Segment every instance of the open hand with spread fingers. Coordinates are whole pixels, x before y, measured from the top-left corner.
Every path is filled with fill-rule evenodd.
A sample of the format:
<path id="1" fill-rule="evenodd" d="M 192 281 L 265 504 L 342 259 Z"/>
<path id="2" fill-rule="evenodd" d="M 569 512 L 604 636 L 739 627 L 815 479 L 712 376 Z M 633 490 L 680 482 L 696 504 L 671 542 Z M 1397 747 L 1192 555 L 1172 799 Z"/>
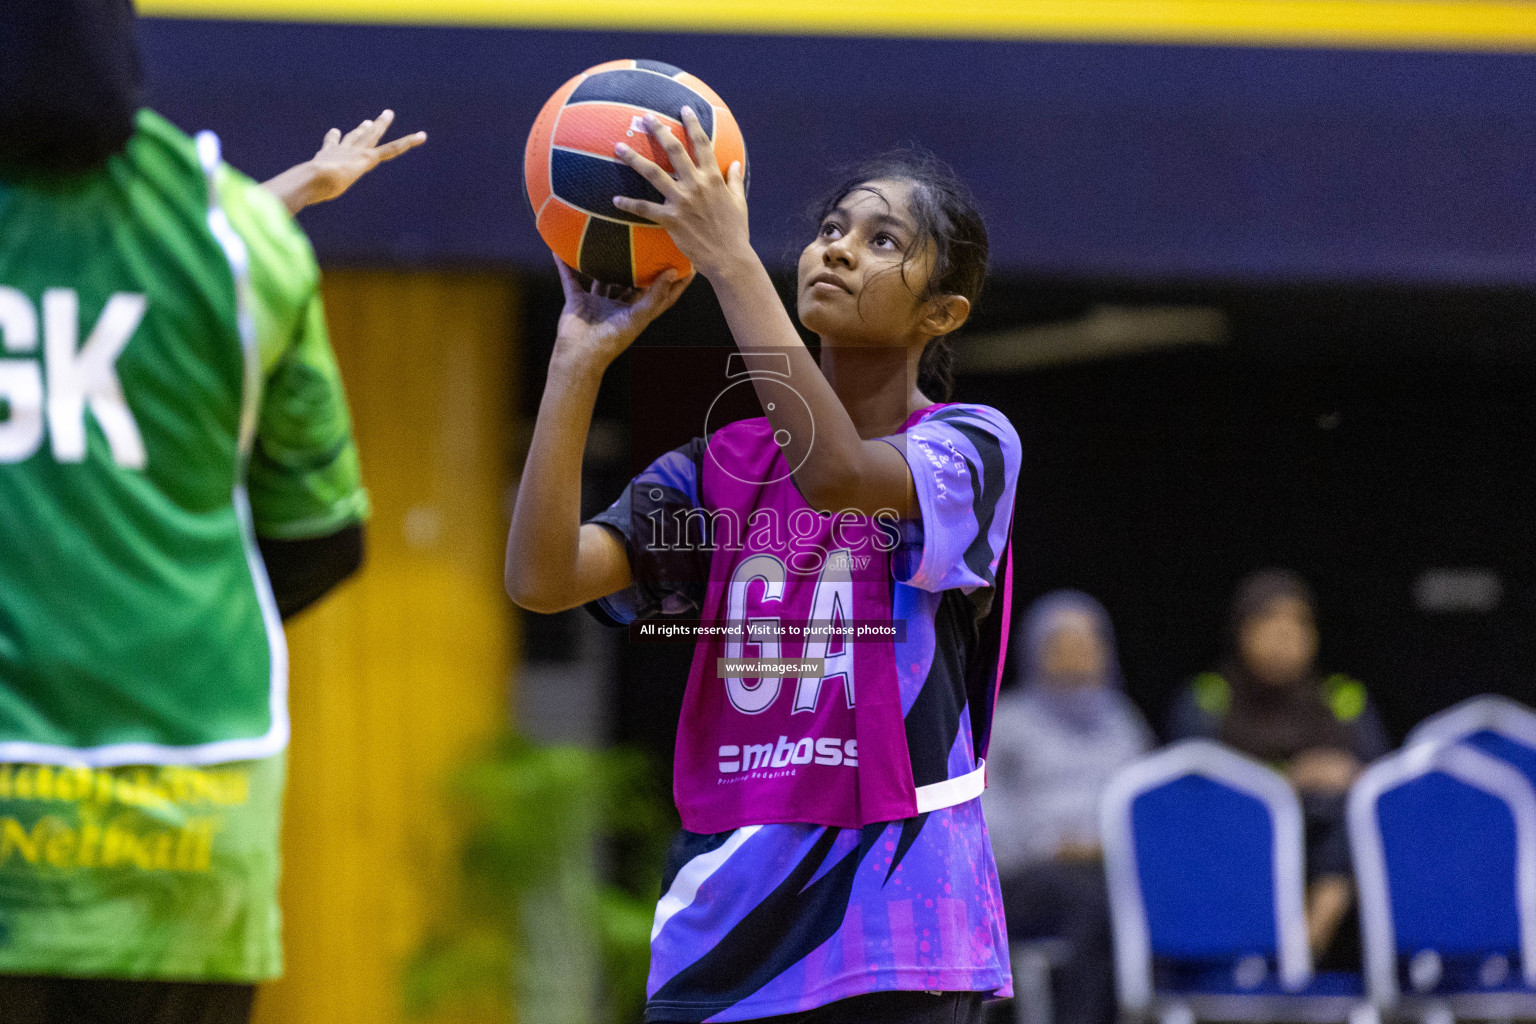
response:
<path id="1" fill-rule="evenodd" d="M 391 160 L 424 143 L 427 135 L 421 131 L 381 144 L 381 139 L 394 120 L 394 111 L 386 109 L 375 119 L 365 120 L 345 135 L 337 128 L 330 129 L 314 157 L 263 183 L 264 187 L 279 197 L 292 214 L 307 206 L 339 197 L 364 175 L 382 163 Z"/>
<path id="2" fill-rule="evenodd" d="M 676 174 L 669 174 L 658 164 L 621 142 L 615 148 L 616 155 L 648 182 L 664 197 L 662 204 L 618 195 L 612 200 L 618 209 L 647 219 L 664 228 L 681 251 L 704 277 L 713 279 L 737 266 L 757 260 L 750 246 L 746 197 L 741 162 L 733 162 L 724 175 L 718 167 L 713 144 L 692 108 L 684 106 L 681 117 L 693 153 L 651 114 L 644 121 L 648 132 L 665 153 Z"/>

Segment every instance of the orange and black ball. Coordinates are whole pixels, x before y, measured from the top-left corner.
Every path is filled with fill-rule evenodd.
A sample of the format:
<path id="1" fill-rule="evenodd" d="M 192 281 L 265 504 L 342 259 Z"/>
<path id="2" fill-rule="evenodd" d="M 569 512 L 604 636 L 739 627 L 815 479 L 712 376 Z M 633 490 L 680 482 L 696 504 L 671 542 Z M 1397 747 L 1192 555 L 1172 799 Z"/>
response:
<path id="1" fill-rule="evenodd" d="M 651 113 L 692 152 L 681 118 L 682 107 L 691 106 L 712 142 L 722 175 L 737 160 L 747 169 L 745 145 L 739 126 L 721 99 L 698 78 L 671 65 L 649 60 L 617 60 L 595 66 L 566 82 L 544 105 L 530 132 L 525 151 L 524 188 L 541 236 L 560 259 L 584 274 L 606 284 L 642 288 L 671 266 L 685 276 L 692 268 L 664 230 L 648 220 L 615 208 L 611 198 L 622 195 L 661 203 L 662 195 L 614 154 L 615 145 L 621 141 L 671 172 L 671 162 L 645 129 L 644 117 Z"/>

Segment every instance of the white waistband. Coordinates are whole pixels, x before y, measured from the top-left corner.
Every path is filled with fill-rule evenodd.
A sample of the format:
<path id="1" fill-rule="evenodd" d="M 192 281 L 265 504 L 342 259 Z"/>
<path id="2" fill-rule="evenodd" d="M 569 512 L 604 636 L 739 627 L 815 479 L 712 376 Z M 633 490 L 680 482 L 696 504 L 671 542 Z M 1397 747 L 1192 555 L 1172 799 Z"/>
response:
<path id="1" fill-rule="evenodd" d="M 985 788 L 985 762 L 982 758 L 974 770 L 962 776 L 915 788 L 917 813 L 926 813 L 967 802 L 980 796 Z"/>

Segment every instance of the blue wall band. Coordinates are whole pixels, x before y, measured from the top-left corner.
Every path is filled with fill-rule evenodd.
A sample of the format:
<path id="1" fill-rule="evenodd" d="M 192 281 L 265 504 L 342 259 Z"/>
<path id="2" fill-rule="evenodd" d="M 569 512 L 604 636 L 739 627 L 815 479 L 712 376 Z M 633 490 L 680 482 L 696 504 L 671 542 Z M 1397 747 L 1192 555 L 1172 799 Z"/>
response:
<path id="1" fill-rule="evenodd" d="M 520 193 L 522 143 L 540 105 L 557 86 L 582 68 L 616 57 L 657 58 L 700 75 L 731 105 L 745 133 L 753 167 L 753 238 L 769 263 L 787 265 L 813 229 L 803 214 L 842 165 L 904 142 L 921 143 L 951 162 L 978 194 L 992 235 L 996 268 L 1015 273 L 1155 278 L 1529 284 L 1536 264 L 1536 58 L 1513 54 L 555 30 L 144 19 L 141 29 L 151 102 L 185 128 L 219 130 L 232 163 L 262 177 L 310 155 L 329 126 L 348 128 L 387 105 L 397 110 L 399 131 L 429 130 L 429 145 L 370 176 L 344 202 L 303 214 L 321 257 L 331 263 L 488 262 L 544 267 L 549 263 Z"/>

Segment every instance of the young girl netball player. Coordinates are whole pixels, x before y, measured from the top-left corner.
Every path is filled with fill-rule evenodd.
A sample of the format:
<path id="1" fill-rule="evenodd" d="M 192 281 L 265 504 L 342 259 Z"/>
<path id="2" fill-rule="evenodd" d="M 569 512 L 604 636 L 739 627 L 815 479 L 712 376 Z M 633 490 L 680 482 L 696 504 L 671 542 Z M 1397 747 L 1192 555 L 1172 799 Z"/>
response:
<path id="1" fill-rule="evenodd" d="M 965 189 L 932 160 L 885 160 L 834 192 L 798 265 L 798 316 L 822 340 L 819 366 L 798 335 L 750 243 L 741 166 L 722 176 L 697 118 L 683 113 L 694 156 L 653 120 L 676 177 L 623 145 L 616 154 L 660 191 L 663 203 L 617 198 L 619 208 L 660 223 L 716 291 L 766 416 L 727 425 L 656 460 L 604 514 L 579 523 L 580 460 L 603 371 L 687 285 L 669 272 L 627 306 L 583 290 L 563 267 L 566 302 L 513 521 L 506 568 L 509 593 L 524 607 L 547 613 L 591 602 L 614 622 L 687 611 L 725 630 L 698 638 L 679 727 L 675 793 L 685 829 L 674 843 L 654 923 L 646 1021 L 977 1022 L 984 996 L 1010 994 L 1000 892 L 980 804 L 983 770 L 976 753 L 991 714 L 999 624 L 1006 619 L 1006 546 L 1020 457 L 1017 433 L 994 408 L 934 402 L 947 396 L 947 335 L 965 322 L 983 283 L 988 241 Z M 669 532 L 688 518 L 710 524 L 709 543 L 683 547 Z M 847 628 L 885 625 L 875 641 L 847 636 Z M 843 628 L 832 635 L 806 627 L 830 623 Z"/>

